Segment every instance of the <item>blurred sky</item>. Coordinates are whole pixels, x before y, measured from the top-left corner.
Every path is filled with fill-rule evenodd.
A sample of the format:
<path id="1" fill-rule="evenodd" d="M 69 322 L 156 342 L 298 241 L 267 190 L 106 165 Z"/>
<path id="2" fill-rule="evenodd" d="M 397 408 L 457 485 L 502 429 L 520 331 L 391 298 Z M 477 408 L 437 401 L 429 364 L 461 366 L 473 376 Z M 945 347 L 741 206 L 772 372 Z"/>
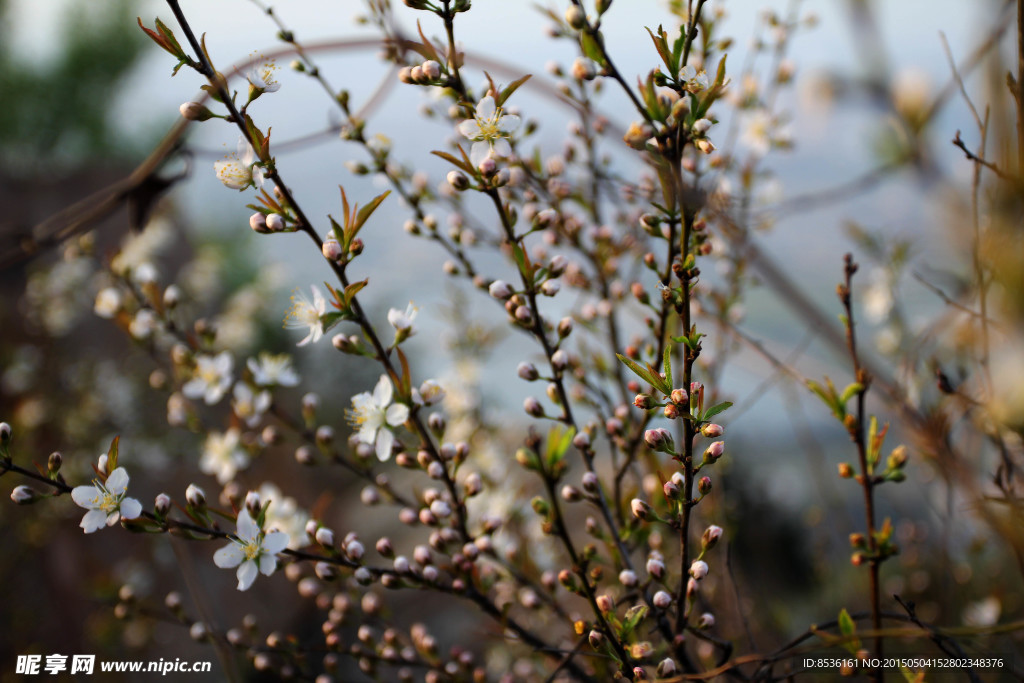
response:
<path id="1" fill-rule="evenodd" d="M 869 141 L 879 128 L 880 114 L 866 100 L 823 111 L 820 103 L 807 98 L 804 82 L 826 71 L 862 76 L 869 58 L 848 27 L 848 2 L 802 2 L 800 12 L 817 14 L 818 26 L 795 36 L 790 55 L 797 65 L 797 84 L 788 103 L 796 145 L 792 152 L 770 155 L 764 164 L 778 172 L 785 198 L 830 188 L 856 177 L 876 163 Z M 763 240 L 766 250 L 789 263 L 789 275 L 824 306 L 834 307 L 833 285 L 839 279 L 842 253 L 851 247 L 841 230 L 844 220 L 858 217 L 872 227 L 917 236 L 921 251 L 941 256 L 949 250 L 941 226 L 946 208 L 920 181 L 905 175 L 864 196 L 784 219 Z M 950 79 L 939 33 L 944 31 L 959 62 L 974 48 L 996 20 L 998 3 L 951 0 L 901 0 L 874 3 L 893 74 L 917 74 L 935 91 Z M 404 306 L 411 290 L 424 311 L 420 322 L 429 332 L 435 308 L 445 297 L 446 280 L 438 267 L 445 257 L 439 248 L 419 240 L 399 239 L 405 213 L 390 199 L 367 228 L 372 234 L 360 265 L 373 275 L 375 295 L 387 306 Z M 545 65 L 551 59 L 567 66 L 576 55 L 569 41 L 552 41 L 544 34 L 548 21 L 525 0 L 474 0 L 472 11 L 458 17 L 457 34 L 468 51 L 495 57 L 539 78 L 546 78 Z M 326 213 L 339 214 L 338 184 L 344 184 L 351 198 L 364 202 L 384 188 L 377 181 L 354 177 L 344 167 L 345 160 L 366 158 L 356 146 L 328 137 L 315 148 L 279 157 L 279 167 L 309 215 L 318 219 L 326 232 Z M 154 49 L 112 106 L 127 132 L 160 134 L 176 120 L 178 105 L 196 96 L 200 80 L 185 68 L 172 80 L 170 56 Z M 196 32 L 205 33 L 213 57 L 221 71 L 255 52 L 278 48 L 275 26 L 248 0 L 183 0 L 182 5 Z M 387 132 L 399 161 L 419 163 L 439 181 L 448 168 L 429 154 L 454 133 L 449 126 L 419 119 L 414 110 L 428 99 L 424 89 L 400 85 L 370 119 L 368 133 Z M 322 130 L 337 119 L 329 102 L 311 80 L 285 69 L 278 75 L 283 89 L 256 102 L 251 111 L 258 123 L 273 126 L 273 141 L 281 142 Z M 607 46 L 628 82 L 654 68 L 657 58 L 644 27 L 670 21 L 659 0 L 615 0 L 604 25 Z M 200 155 L 177 197 L 196 224 L 238 232 L 240 239 L 252 239 L 247 225 L 249 194 L 232 193 L 214 180 L 213 157 Z M 302 43 L 375 34 L 352 20 L 363 4 L 354 0 L 294 0 L 275 4 L 279 15 Z M 44 59 L 55 50 L 52 27 L 71 0 L 12 0 L 13 37 L 22 53 Z M 728 57 L 732 75 L 743 64 L 759 13 L 766 8 L 785 15 L 791 3 L 778 0 L 712 0 L 708 8 L 723 7 L 729 15 L 720 33 L 736 38 Z M 372 52 L 316 57 L 333 85 L 350 89 L 357 107 L 388 71 Z M 287 260 L 293 267 L 295 286 L 303 287 L 331 276 L 319 255 L 304 239 L 273 236 L 263 239 L 268 259 Z M 976 138 L 966 105 L 955 97 L 933 127 L 941 162 L 954 177 L 967 178 L 971 168 L 947 141 L 961 128 L 970 145 Z M 528 117 L 539 119 L 545 156 L 558 152 L 568 119 L 563 110 L 526 88 L 512 99 Z M 189 143 L 209 152 L 234 150 L 238 135 L 232 127 L 214 120 L 196 127 Z M 751 326 L 786 326 L 777 309 L 756 292 L 747 307 Z M 633 117 L 626 99 L 610 86 L 599 103 L 611 119 L 625 126 Z M 443 32 L 433 16 L 409 10 L 396 1 L 397 12 L 411 33 L 414 17 L 421 17 L 428 36 Z M 171 13 L 161 1 L 138 2 L 138 13 L 148 26 L 158 16 L 173 26 Z M 418 275 L 415 284 L 381 275 L 393 264 Z M 975 77 L 967 86 L 977 96 L 983 79 Z M 470 83 L 480 86 L 483 74 L 471 70 Z M 625 171 L 641 171 L 641 166 L 626 160 Z M 510 277 L 495 264 L 491 277 Z M 794 344 L 803 332 L 797 326 L 788 342 Z M 546 3 L 560 14 L 567 3 Z M 507 354 L 510 369 L 519 359 Z"/>

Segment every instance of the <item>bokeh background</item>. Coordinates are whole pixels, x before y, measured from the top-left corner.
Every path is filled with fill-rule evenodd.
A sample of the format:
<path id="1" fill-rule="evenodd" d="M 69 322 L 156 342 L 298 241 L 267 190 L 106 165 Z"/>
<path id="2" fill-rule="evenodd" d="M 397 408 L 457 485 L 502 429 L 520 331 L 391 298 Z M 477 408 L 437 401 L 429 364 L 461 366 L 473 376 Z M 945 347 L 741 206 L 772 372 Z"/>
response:
<path id="1" fill-rule="evenodd" d="M 748 215 L 755 245 L 829 322 L 834 322 L 842 253 L 852 250 L 863 264 L 861 311 L 872 360 L 903 380 L 919 406 L 937 399 L 924 365 L 956 361 L 933 330 L 949 309 L 935 287 L 955 297 L 969 287 L 964 257 L 972 166 L 950 142 L 958 129 L 972 148 L 979 142 L 971 112 L 954 85 L 942 37 L 959 65 L 989 41 L 995 45 L 962 73 L 972 100 L 991 103 L 995 145 L 1004 144 L 1013 113 L 1002 75 L 1015 58 L 1013 7 L 1005 3 L 909 0 L 784 3 L 716 0 L 709 5 L 726 13 L 721 30 L 735 39 L 729 55 L 730 73 L 770 69 L 772 32 L 764 23 L 765 10 L 808 18 L 789 39 L 786 57 L 796 76 L 775 102 L 791 146 L 773 150 L 758 163 L 759 187 Z M 18 253 L 34 226 L 127 175 L 179 120 L 178 105 L 198 96 L 199 77 L 184 70 L 172 79 L 170 57 L 143 40 L 134 18 L 171 20 L 163 3 L 3 0 L 0 7 L 0 240 L 5 255 Z M 129 212 L 120 209 L 95 225 L 87 241 L 76 240 L 8 261 L 0 277 L 0 417 L 14 424 L 19 458 L 43 463 L 52 450 L 63 452 L 69 476 L 87 477 L 89 463 L 120 433 L 127 458 L 143 467 L 132 490 L 146 505 L 162 489 L 180 495 L 192 480 L 215 492 L 216 484 L 194 476 L 198 437 L 166 426 L 166 396 L 148 388 L 154 360 L 91 312 L 103 274 L 75 257 L 83 249 L 101 256 L 128 238 Z M 191 644 L 180 628 L 157 619 L 114 620 L 111 608 L 123 583 L 158 603 L 169 589 L 182 591 L 192 614 L 230 625 L 249 611 L 297 632 L 318 627 L 285 580 L 269 582 L 258 606 L 235 600 L 232 577 L 212 567 L 210 546 L 157 538 L 130 545 L 117 530 L 84 539 L 77 527 L 78 510 L 63 499 L 26 510 L 0 505 L 0 617 L 8 636 L 0 640 L 0 680 L 13 680 L 14 657 L 25 652 L 97 652 L 111 655 L 213 658 L 208 647 Z M 738 405 L 729 416 L 730 448 L 740 456 L 729 476 L 729 516 L 738 531 L 730 547 L 738 575 L 752 577 L 736 600 L 768 615 L 767 632 L 789 633 L 836 614 L 864 578 L 845 563 L 846 534 L 859 526 L 856 491 L 834 478 L 836 463 L 853 458 L 842 432 L 807 392 L 748 348 L 737 348 L 719 390 Z M 348 397 L 373 385 L 374 371 L 340 359 L 327 344 L 295 351 L 295 336 L 279 328 L 291 291 L 329 278 L 329 269 L 303 239 L 252 234 L 243 197 L 216 182 L 212 163 L 235 147 L 235 129 L 215 121 L 191 127 L 184 138 L 186 154 L 163 172 L 186 176 L 162 197 L 131 249 L 158 266 L 161 281 L 187 283 L 189 314 L 213 319 L 222 343 L 242 357 L 263 348 L 290 353 L 340 431 Z M 1022 617 L 1024 604 L 1017 561 L 986 532 L 932 462 L 914 459 L 910 486 L 882 493 L 884 514 L 903 519 L 896 532 L 907 550 L 887 577 L 883 594 L 899 593 L 917 601 L 921 618 L 948 624 L 985 624 Z M 376 33 L 358 21 L 361 3 L 311 0 L 277 6 L 278 15 L 313 52 L 329 80 L 360 104 L 381 89 L 368 113 L 368 132 L 386 134 L 396 157 L 440 182 L 447 168 L 429 153 L 454 133 L 443 119 L 412 116 L 433 104 L 421 89 L 401 87 L 373 47 L 350 47 Z M 413 297 L 420 308 L 415 360 L 444 377 L 467 371 L 446 352 L 460 341 L 455 323 L 497 328 L 502 316 L 442 273 L 443 251 L 403 235 L 404 207 L 389 200 L 374 217 L 361 266 L 374 284 L 369 293 L 376 320 Z M 290 57 L 280 56 L 282 91 L 259 101 L 259 119 L 272 122 L 279 166 L 310 216 L 339 215 L 338 184 L 363 201 L 384 190 L 379 179 L 353 174 L 345 162 L 364 161 L 361 149 L 338 138 L 336 113 L 312 80 L 287 68 Z M 478 0 L 458 24 L 474 86 L 484 83 L 479 56 L 508 67 L 500 81 L 525 72 L 548 82 L 549 61 L 567 66 L 575 56 L 571 44 L 546 37 L 547 20 L 529 2 Z M 753 289 L 734 316 L 741 329 L 809 376 L 849 377 L 834 348 L 771 282 Z M 281 49 L 274 26 L 251 1 L 182 2 L 220 69 Z M 349 524 L 361 486 L 339 473 L 297 472 L 285 451 L 263 461 L 250 486 L 273 480 L 304 509 L 316 508 L 340 530 Z M 628 81 L 656 66 L 646 30 L 670 18 L 660 1 L 618 0 L 604 35 Z M 531 352 L 523 339 L 497 336 L 475 365 L 481 411 L 517 413 L 526 393 L 513 368 Z M 533 140 L 545 158 L 560 151 L 570 113 L 540 87 L 527 86 L 515 97 L 516 106 L 540 127 Z M 997 380 L 1011 415 L 1019 398 L 1023 363 L 1013 335 L 997 354 Z M 598 107 L 622 130 L 632 120 L 627 99 L 608 87 Z M 643 168 L 613 136 L 606 145 L 624 175 L 643 173 Z M 453 639 L 473 629 L 470 613 L 447 617 Z M 1012 653 L 1019 640 L 972 641 L 979 650 Z M 721 129 L 743 130 L 751 121 L 723 108 Z M 724 192 L 737 191 L 734 177 L 708 179 Z M 414 31 L 413 12 L 398 11 L 402 30 Z M 328 502 L 316 498 L 326 480 L 333 493 Z M 736 155 L 751 152 L 738 134 Z"/>

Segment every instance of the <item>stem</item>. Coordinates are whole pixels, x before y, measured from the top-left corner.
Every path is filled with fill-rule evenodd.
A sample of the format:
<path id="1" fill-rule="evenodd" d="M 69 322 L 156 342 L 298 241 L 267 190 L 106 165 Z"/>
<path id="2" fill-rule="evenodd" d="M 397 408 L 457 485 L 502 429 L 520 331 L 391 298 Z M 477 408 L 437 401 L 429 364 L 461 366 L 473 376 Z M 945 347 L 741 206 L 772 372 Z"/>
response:
<path id="1" fill-rule="evenodd" d="M 846 338 L 854 369 L 855 379 L 864 387 L 856 396 L 856 423 L 847 427 L 856 446 L 860 468 L 860 481 L 863 492 L 869 554 L 870 599 L 873 630 L 880 633 L 881 625 L 879 570 L 882 559 L 879 555 L 876 536 L 875 515 L 873 492 L 876 481 L 869 468 L 865 430 L 865 399 L 871 376 L 861 366 L 856 346 L 855 325 L 851 294 L 852 278 L 858 267 L 848 252 L 844 258 L 844 284 L 840 286 L 839 293 L 846 317 Z M 883 658 L 883 637 L 876 634 L 874 641 L 876 658 Z M 873 671 L 873 677 L 879 681 L 884 680 L 884 670 L 880 667 Z"/>

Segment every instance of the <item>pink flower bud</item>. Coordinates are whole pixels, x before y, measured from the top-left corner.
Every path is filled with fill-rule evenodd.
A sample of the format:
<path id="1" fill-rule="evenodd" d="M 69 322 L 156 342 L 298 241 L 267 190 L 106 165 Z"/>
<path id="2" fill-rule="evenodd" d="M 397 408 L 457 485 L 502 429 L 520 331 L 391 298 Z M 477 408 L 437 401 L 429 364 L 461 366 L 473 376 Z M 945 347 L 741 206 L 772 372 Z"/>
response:
<path id="1" fill-rule="evenodd" d="M 652 557 L 646 562 L 646 572 L 652 577 L 656 579 L 661 579 L 665 574 L 666 568 L 664 563 L 660 558 Z"/>
<path id="2" fill-rule="evenodd" d="M 469 188 L 470 182 L 468 178 L 463 173 L 452 170 L 447 175 L 447 182 L 457 191 L 463 191 Z"/>
<path id="3" fill-rule="evenodd" d="M 704 454 L 704 458 L 712 462 L 716 461 L 724 454 L 724 442 L 720 441 L 716 441 L 709 445 Z"/>
<path id="4" fill-rule="evenodd" d="M 631 510 L 633 515 L 640 520 L 647 520 L 651 513 L 651 508 L 649 504 L 635 497 L 631 502 Z"/>
<path id="5" fill-rule="evenodd" d="M 712 423 L 708 423 L 703 425 L 700 430 L 702 435 L 709 438 L 715 438 L 721 436 L 724 432 L 724 428 L 720 425 Z"/>
<path id="6" fill-rule="evenodd" d="M 542 417 L 544 414 L 544 409 L 536 398 L 532 397 L 527 397 L 524 401 L 524 409 L 527 414 L 534 417 Z"/>
<path id="7" fill-rule="evenodd" d="M 329 548 L 333 547 L 335 539 L 333 530 L 326 527 L 322 527 L 317 529 L 314 536 L 317 543 L 325 548 Z"/>
<path id="8" fill-rule="evenodd" d="M 716 525 L 710 525 L 704 532 L 702 536 L 702 550 L 708 550 L 712 548 L 716 545 L 723 534 L 722 528 Z"/>
<path id="9" fill-rule="evenodd" d="M 715 623 L 715 617 L 710 613 L 703 613 L 698 619 L 696 625 L 697 629 L 705 630 L 713 627 Z"/>
<path id="10" fill-rule="evenodd" d="M 343 256 L 344 252 L 341 244 L 334 237 L 330 237 L 322 243 L 322 252 L 324 257 L 328 260 L 334 262 L 339 260 Z"/>
<path id="11" fill-rule="evenodd" d="M 427 60 L 421 66 L 423 76 L 430 81 L 435 81 L 440 77 L 441 73 L 440 64 L 434 60 Z"/>
<path id="12" fill-rule="evenodd" d="M 190 483 L 186 490 L 186 500 L 191 507 L 202 508 L 205 504 L 206 500 L 204 491 L 199 487 Z"/>
<path id="13" fill-rule="evenodd" d="M 553 368 L 558 371 L 562 371 L 569 366 L 569 355 L 564 349 L 560 349 L 553 354 L 552 353 L 551 361 Z"/>
<path id="14" fill-rule="evenodd" d="M 280 214 L 272 213 L 266 217 L 266 224 L 268 229 L 273 232 L 278 232 L 285 229 L 285 220 Z"/>
<path id="15" fill-rule="evenodd" d="M 661 590 L 653 595 L 652 603 L 655 608 L 663 610 L 668 608 L 672 603 L 672 596 L 667 591 Z"/>
<path id="16" fill-rule="evenodd" d="M 600 611 L 606 613 L 611 612 L 614 608 L 614 602 L 611 597 L 606 594 L 596 596 L 595 601 Z"/>
<path id="17" fill-rule="evenodd" d="M 638 578 L 635 572 L 628 570 L 624 570 L 620 572 L 618 577 L 621 584 L 627 588 L 631 588 L 636 586 L 638 582 Z"/>
<path id="18" fill-rule="evenodd" d="M 710 477 L 705 476 L 700 478 L 698 482 L 698 491 L 703 495 L 707 495 L 712 489 L 712 482 Z"/>
<path id="19" fill-rule="evenodd" d="M 709 569 L 707 563 L 701 560 L 696 560 L 691 565 L 689 572 L 690 576 L 699 581 L 700 580 L 707 576 Z"/>
<path id="20" fill-rule="evenodd" d="M 503 300 L 510 298 L 514 293 L 514 291 L 508 283 L 502 280 L 495 280 L 488 288 L 489 293 L 492 297 Z"/>

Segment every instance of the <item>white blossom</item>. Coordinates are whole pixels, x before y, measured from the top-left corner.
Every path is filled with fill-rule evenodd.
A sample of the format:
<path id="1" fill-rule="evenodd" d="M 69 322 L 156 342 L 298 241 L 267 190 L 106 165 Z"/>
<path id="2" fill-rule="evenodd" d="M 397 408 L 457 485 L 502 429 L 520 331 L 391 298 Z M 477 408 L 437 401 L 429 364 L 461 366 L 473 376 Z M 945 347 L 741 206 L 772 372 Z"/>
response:
<path id="1" fill-rule="evenodd" d="M 106 526 L 111 526 L 121 519 L 135 519 L 141 515 L 142 507 L 138 500 L 126 497 L 129 476 L 123 467 L 117 467 L 107 478 L 105 483 L 95 479 L 93 485 L 76 486 L 71 492 L 72 500 L 78 505 L 88 510 L 80 524 L 85 533 L 92 533 Z"/>
<path id="2" fill-rule="evenodd" d="M 228 155 L 223 159 L 214 163 L 215 171 L 219 180 L 228 188 L 242 191 L 253 185 L 262 185 L 263 179 L 262 171 L 256 164 L 258 160 L 255 151 L 246 139 L 240 135 L 236 152 Z"/>
<path id="3" fill-rule="evenodd" d="M 265 390 L 255 393 L 246 383 L 239 382 L 234 385 L 232 407 L 236 416 L 244 421 L 249 428 L 255 427 L 271 404 L 271 393 Z"/>
<path id="4" fill-rule="evenodd" d="M 480 100 L 476 107 L 474 118 L 466 120 L 459 124 L 458 129 L 461 134 L 473 141 L 470 157 L 473 164 L 477 165 L 491 153 L 501 157 L 508 157 L 513 153 L 508 139 L 520 124 L 520 117 L 513 115 L 505 115 L 500 107 L 496 107 L 494 97 L 486 96 Z"/>
<path id="5" fill-rule="evenodd" d="M 288 546 L 289 538 L 287 534 L 276 530 L 264 533 L 250 515 L 244 507 L 238 514 L 236 525 L 236 535 L 231 539 L 231 543 L 214 553 L 214 563 L 221 568 L 237 568 L 238 590 L 245 591 L 253 584 L 258 572 L 269 576 L 275 571 L 277 564 L 276 554 L 284 550 Z"/>
<path id="6" fill-rule="evenodd" d="M 233 358 L 229 352 L 225 351 L 216 356 L 200 355 L 196 356 L 196 364 L 193 378 L 183 385 L 182 392 L 188 399 L 197 399 L 201 397 L 209 406 L 218 403 L 231 385 L 232 379 Z"/>
<path id="7" fill-rule="evenodd" d="M 259 386 L 294 386 L 298 384 L 300 379 L 292 366 L 291 356 L 284 354 L 275 355 L 265 352 L 260 352 L 258 359 L 252 358 L 248 359 L 247 366 L 253 375 L 253 382 Z"/>
<path id="8" fill-rule="evenodd" d="M 381 462 L 390 459 L 394 436 L 390 428 L 403 424 L 409 416 L 409 409 L 405 404 L 392 403 L 393 387 L 391 380 L 386 375 L 382 375 L 372 394 L 364 392 L 352 397 L 353 408 L 349 413 L 349 422 L 359 429 L 358 436 L 359 441 L 366 444 L 375 445 L 375 451 Z"/>
<path id="9" fill-rule="evenodd" d="M 307 329 L 309 334 L 296 345 L 303 346 L 311 342 L 316 343 L 322 336 L 324 331 L 321 316 L 326 312 L 326 301 L 316 286 L 311 286 L 313 297 L 311 302 L 301 291 L 296 290 L 291 298 L 292 305 L 287 314 L 284 323 L 284 327 L 290 329 Z"/>
<path id="10" fill-rule="evenodd" d="M 211 432 L 206 439 L 199 465 L 200 470 L 206 474 L 215 475 L 220 484 L 224 484 L 233 479 L 239 470 L 245 468 L 249 462 L 248 454 L 240 445 L 240 431 L 233 428 L 224 433 Z"/>
<path id="11" fill-rule="evenodd" d="M 247 72 L 246 77 L 253 89 L 261 93 L 266 92 L 270 93 L 275 92 L 280 89 L 280 83 L 276 80 L 275 76 L 277 69 L 274 59 L 262 61 Z"/>

